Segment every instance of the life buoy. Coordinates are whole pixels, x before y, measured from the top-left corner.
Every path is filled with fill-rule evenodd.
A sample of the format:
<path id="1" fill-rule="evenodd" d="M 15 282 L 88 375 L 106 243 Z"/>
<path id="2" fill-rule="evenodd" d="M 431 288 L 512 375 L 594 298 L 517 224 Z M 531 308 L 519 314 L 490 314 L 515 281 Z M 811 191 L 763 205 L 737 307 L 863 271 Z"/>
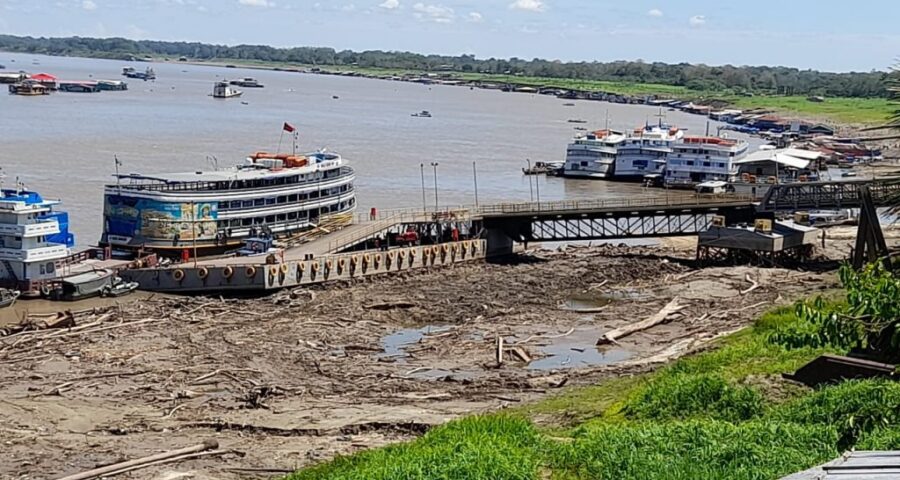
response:
<path id="1" fill-rule="evenodd" d="M 444 255 L 445 254 L 449 252 L 449 246 L 446 244 L 442 244 L 441 247 L 441 251 Z"/>
<path id="2" fill-rule="evenodd" d="M 325 268 L 326 272 L 329 272 L 333 267 L 333 260 L 329 259 L 325 261 Z"/>
<path id="3" fill-rule="evenodd" d="M 232 277 L 234 273 L 234 268 L 229 265 L 224 268 L 222 272 L 223 276 L 227 279 L 233 278 Z"/>
<path id="4" fill-rule="evenodd" d="M 284 263 L 282 263 L 280 267 L 281 273 L 283 274 L 287 274 L 289 270 L 289 268 L 288 264 Z"/>
<path id="5" fill-rule="evenodd" d="M 438 254 L 440 250 L 438 246 L 436 245 L 432 247 L 432 253 L 433 255 L 437 255 Z"/>
<path id="6" fill-rule="evenodd" d="M 314 273 L 318 272 L 320 268 L 320 264 L 317 262 L 311 264 L 311 269 L 313 273 Z"/>
<path id="7" fill-rule="evenodd" d="M 202 279 L 206 279 L 209 275 L 209 270 L 205 267 L 201 267 L 198 271 L 197 273 L 199 278 Z"/>
<path id="8" fill-rule="evenodd" d="M 298 263 L 295 270 L 295 278 L 298 283 L 302 278 L 305 269 L 305 265 L 302 263 Z"/>
<path id="9" fill-rule="evenodd" d="M 380 266 L 381 261 L 382 257 L 380 254 L 376 254 L 373 260 L 373 268 L 377 270 Z"/>
<path id="10" fill-rule="evenodd" d="M 343 273 L 346 263 L 345 259 L 341 257 L 338 261 L 338 265 L 337 272 L 339 275 Z"/>
<path id="11" fill-rule="evenodd" d="M 256 268 L 253 266 L 248 266 L 245 270 L 245 274 L 248 278 L 252 278 L 255 277 L 256 273 Z"/>
<path id="12" fill-rule="evenodd" d="M 473 255 L 477 252 L 478 252 L 479 247 L 478 246 L 478 242 L 472 242 L 471 247 Z"/>
<path id="13" fill-rule="evenodd" d="M 407 254 L 408 253 L 404 250 L 402 250 L 399 252 L 399 256 L 401 260 L 404 260 L 406 258 Z"/>
<path id="14" fill-rule="evenodd" d="M 274 266 L 269 267 L 269 272 L 270 276 L 275 276 L 278 272 L 278 267 L 273 265 Z"/>
<path id="15" fill-rule="evenodd" d="M 358 265 L 359 261 L 359 256 L 356 255 L 352 257 L 351 258 L 350 260 L 351 266 L 355 266 Z"/>
<path id="16" fill-rule="evenodd" d="M 173 273 L 173 277 L 175 281 L 180 282 L 184 279 L 185 274 L 183 270 L 179 269 L 176 269 Z"/>

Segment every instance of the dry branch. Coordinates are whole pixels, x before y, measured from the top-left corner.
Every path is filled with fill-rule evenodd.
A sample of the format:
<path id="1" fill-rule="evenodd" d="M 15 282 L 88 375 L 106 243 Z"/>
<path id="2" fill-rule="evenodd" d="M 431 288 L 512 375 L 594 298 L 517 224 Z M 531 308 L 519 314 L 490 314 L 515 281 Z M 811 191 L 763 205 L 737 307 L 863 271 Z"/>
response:
<path id="1" fill-rule="evenodd" d="M 645 330 L 664 322 L 671 315 L 680 311 L 686 307 L 678 305 L 678 298 L 676 297 L 661 310 L 652 316 L 642 321 L 616 329 L 611 330 L 605 334 L 598 340 L 597 345 L 604 345 L 617 343 L 617 340 L 628 336 L 634 333 Z"/>

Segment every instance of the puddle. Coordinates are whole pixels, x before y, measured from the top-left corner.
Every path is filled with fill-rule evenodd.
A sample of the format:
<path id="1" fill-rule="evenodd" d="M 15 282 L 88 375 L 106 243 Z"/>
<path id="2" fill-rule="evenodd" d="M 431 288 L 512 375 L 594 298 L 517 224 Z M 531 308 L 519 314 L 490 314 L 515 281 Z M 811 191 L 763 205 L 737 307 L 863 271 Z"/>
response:
<path id="1" fill-rule="evenodd" d="M 613 303 L 615 299 L 607 295 L 589 295 L 585 294 L 569 298 L 563 302 L 563 309 L 573 311 L 582 311 L 599 309 Z"/>
<path id="2" fill-rule="evenodd" d="M 551 345 L 539 347 L 539 351 L 546 356 L 530 363 L 527 368 L 531 370 L 543 370 L 575 368 L 614 364 L 632 358 L 634 353 L 628 350 L 617 347 L 607 348 L 598 348 L 595 344 L 597 340 L 608 329 L 590 328 L 575 331 L 569 336 L 554 340 Z"/>
<path id="3" fill-rule="evenodd" d="M 418 329 L 404 329 L 395 332 L 382 338 L 382 344 L 385 351 L 379 356 L 383 357 L 402 358 L 409 356 L 405 349 L 421 341 L 424 336 L 429 335 L 437 334 L 449 331 L 453 327 L 443 326 L 428 326 Z"/>

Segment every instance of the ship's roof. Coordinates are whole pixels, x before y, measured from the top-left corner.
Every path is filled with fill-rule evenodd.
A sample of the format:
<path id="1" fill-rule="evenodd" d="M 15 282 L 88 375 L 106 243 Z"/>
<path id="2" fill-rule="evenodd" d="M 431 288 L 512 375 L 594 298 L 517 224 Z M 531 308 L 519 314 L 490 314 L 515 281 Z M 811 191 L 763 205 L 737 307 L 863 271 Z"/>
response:
<path id="1" fill-rule="evenodd" d="M 217 170 L 152 174 L 143 174 L 137 173 L 121 174 L 117 176 L 122 180 L 130 180 L 169 183 L 222 182 L 246 180 L 255 180 L 290 176 L 315 172 L 321 163 L 331 161 L 340 163 L 341 157 L 332 153 L 328 153 L 334 157 L 302 167 L 274 169 L 268 168 L 261 165 L 246 164 L 235 167 Z M 314 160 L 317 154 L 307 154 L 307 158 Z"/>

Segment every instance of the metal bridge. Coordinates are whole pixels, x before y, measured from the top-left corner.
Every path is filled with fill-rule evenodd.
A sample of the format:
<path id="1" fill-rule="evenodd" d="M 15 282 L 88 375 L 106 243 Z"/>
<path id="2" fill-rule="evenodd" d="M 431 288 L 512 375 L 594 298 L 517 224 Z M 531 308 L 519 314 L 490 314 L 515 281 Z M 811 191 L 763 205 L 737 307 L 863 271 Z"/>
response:
<path id="1" fill-rule="evenodd" d="M 867 186 L 875 206 L 882 206 L 900 201 L 900 178 L 896 177 L 874 179 L 830 182 L 804 182 L 775 185 L 771 187 L 758 206 L 759 212 L 793 211 L 819 209 L 861 208 L 860 187 Z"/>

